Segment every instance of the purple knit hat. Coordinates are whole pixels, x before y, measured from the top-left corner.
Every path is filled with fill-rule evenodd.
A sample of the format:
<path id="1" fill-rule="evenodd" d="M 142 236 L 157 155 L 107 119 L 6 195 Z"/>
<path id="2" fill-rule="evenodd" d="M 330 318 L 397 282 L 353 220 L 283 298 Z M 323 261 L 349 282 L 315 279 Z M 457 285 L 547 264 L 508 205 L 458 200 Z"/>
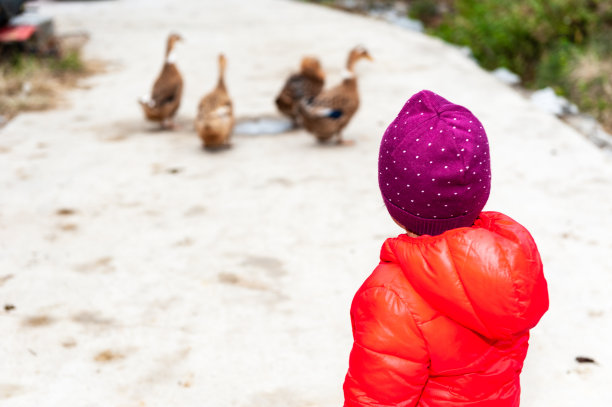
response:
<path id="1" fill-rule="evenodd" d="M 386 130 L 381 142 L 379 160 L 379 185 L 386 206 L 391 216 L 408 230 L 417 234 L 436 235 L 453 228 L 471 226 L 480 213 L 488 199 L 490 191 L 491 177 L 488 140 L 482 124 L 468 109 L 450 102 L 431 91 L 424 90 L 412 96 Z"/>

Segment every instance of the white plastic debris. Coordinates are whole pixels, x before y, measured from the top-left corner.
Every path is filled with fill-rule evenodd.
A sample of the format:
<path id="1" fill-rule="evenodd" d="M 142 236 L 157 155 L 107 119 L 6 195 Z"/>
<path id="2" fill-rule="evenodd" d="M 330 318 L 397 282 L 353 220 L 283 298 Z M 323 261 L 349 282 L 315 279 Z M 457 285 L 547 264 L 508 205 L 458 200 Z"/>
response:
<path id="1" fill-rule="evenodd" d="M 599 147 L 607 149 L 608 151 L 612 151 L 612 134 L 608 133 L 598 121 L 592 116 L 585 114 L 578 114 L 574 115 L 570 115 L 563 120 L 573 127 Z"/>
<path id="2" fill-rule="evenodd" d="M 472 51 L 470 47 L 466 46 L 455 46 L 459 51 L 460 53 L 466 57 L 467 57 L 478 63 L 474 56 Z"/>
<path id="3" fill-rule="evenodd" d="M 32 87 L 31 82 L 27 81 L 22 84 L 22 88 L 21 90 L 23 95 L 28 95 L 31 93 Z"/>
<path id="4" fill-rule="evenodd" d="M 357 1 L 353 0 L 345 0 L 341 2 L 341 6 L 348 9 L 355 9 L 359 7 L 360 6 Z"/>
<path id="5" fill-rule="evenodd" d="M 544 111 L 560 116 L 568 114 L 577 114 L 578 110 L 577 106 L 571 103 L 563 97 L 557 95 L 552 88 L 548 87 L 534 92 L 530 97 L 531 102 L 538 108 Z"/>
<path id="6" fill-rule="evenodd" d="M 504 83 L 511 85 L 517 85 L 521 83 L 521 80 L 519 76 L 513 72 L 504 67 L 500 67 L 491 72 L 495 77 Z"/>
<path id="7" fill-rule="evenodd" d="M 405 29 L 418 32 L 424 32 L 424 26 L 422 22 L 418 20 L 412 19 L 405 16 L 405 14 L 399 14 L 396 10 L 393 9 L 389 10 L 374 10 L 370 11 L 369 15 L 373 17 L 378 18 Z"/>

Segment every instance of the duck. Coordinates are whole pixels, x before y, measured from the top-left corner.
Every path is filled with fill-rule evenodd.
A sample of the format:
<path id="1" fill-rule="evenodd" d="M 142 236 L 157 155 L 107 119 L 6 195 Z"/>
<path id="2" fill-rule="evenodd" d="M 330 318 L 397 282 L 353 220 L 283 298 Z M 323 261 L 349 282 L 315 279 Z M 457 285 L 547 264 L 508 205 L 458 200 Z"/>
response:
<path id="1" fill-rule="evenodd" d="M 235 122 L 233 112 L 233 105 L 225 84 L 225 73 L 227 62 L 226 58 L 223 53 L 218 56 L 219 75 L 216 87 L 202 98 L 199 103 L 198 110 L 194 125 L 205 149 L 217 149 L 230 147 L 229 141 Z"/>
<path id="2" fill-rule="evenodd" d="M 140 98 L 139 102 L 143 109 L 146 119 L 151 121 L 160 123 L 161 129 L 170 129 L 175 127 L 173 119 L 180 105 L 183 87 L 183 78 L 176 65 L 176 53 L 174 49 L 176 42 L 184 40 L 178 33 L 172 33 L 168 36 L 164 61 L 161 71 L 155 81 L 150 95 L 146 95 Z"/>
<path id="3" fill-rule="evenodd" d="M 275 104 L 280 112 L 291 120 L 294 128 L 299 127 L 298 120 L 298 105 L 303 98 L 309 99 L 318 95 L 324 87 L 325 75 L 320 62 L 316 57 L 308 56 L 304 56 L 301 61 L 300 72 L 290 75 L 275 100 Z"/>
<path id="4" fill-rule="evenodd" d="M 303 99 L 298 106 L 299 121 L 305 129 L 316 137 L 319 142 L 326 142 L 335 137 L 338 145 L 351 145 L 353 141 L 344 141 L 341 133 L 358 109 L 360 103 L 356 76 L 354 69 L 356 62 L 362 59 L 373 60 L 368 51 L 362 46 L 357 46 L 349 52 L 345 70 L 343 70 L 341 83 L 331 88 L 322 91 L 316 96 L 309 99 Z"/>

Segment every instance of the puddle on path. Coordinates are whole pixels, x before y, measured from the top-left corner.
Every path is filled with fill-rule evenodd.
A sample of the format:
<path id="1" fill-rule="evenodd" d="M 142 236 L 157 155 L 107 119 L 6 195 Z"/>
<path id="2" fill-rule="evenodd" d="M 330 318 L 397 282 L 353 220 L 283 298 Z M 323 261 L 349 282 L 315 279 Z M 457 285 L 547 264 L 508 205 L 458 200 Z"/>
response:
<path id="1" fill-rule="evenodd" d="M 291 121 L 287 119 L 279 117 L 260 117 L 258 118 L 250 118 L 238 119 L 233 132 L 236 135 L 244 135 L 248 136 L 255 135 L 269 135 L 278 134 L 290 131 L 293 129 Z"/>

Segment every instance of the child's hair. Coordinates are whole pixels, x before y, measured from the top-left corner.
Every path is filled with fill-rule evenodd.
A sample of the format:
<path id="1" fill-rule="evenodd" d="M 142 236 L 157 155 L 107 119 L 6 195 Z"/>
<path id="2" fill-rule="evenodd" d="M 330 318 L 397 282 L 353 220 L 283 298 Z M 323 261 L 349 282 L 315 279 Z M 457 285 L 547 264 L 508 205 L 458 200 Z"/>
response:
<path id="1" fill-rule="evenodd" d="M 413 95 L 387 129 L 382 139 L 379 157 L 379 185 L 386 206 L 391 216 L 405 228 L 419 235 L 425 234 L 436 235 L 453 228 L 471 226 L 482 210 L 490 194 L 491 177 L 488 140 L 482 124 L 468 109 L 450 102 L 431 91 L 424 90 Z"/>

